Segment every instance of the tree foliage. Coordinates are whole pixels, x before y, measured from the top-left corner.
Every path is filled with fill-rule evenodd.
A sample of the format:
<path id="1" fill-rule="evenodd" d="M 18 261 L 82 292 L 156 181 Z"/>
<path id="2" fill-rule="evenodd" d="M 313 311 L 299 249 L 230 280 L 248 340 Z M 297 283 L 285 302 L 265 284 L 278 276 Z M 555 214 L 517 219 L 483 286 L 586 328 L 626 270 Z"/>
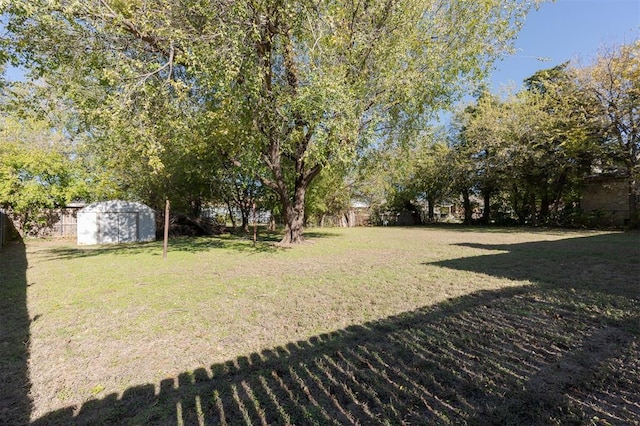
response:
<path id="1" fill-rule="evenodd" d="M 21 84 L 5 87 L 0 98 L 0 207 L 9 210 L 18 220 L 18 228 L 26 233 L 45 223 L 46 217 L 43 210 L 62 206 L 79 197 L 87 199 L 90 193 L 82 161 L 73 155 L 75 142 L 71 139 L 63 109 L 56 105 L 57 114 L 51 115 L 46 99 L 40 98 L 37 104 L 31 103 L 34 92 L 39 92 L 42 88 Z M 22 99 L 19 109 L 14 102 L 16 98 Z"/>
<path id="2" fill-rule="evenodd" d="M 315 223 L 323 227 L 327 216 L 341 217 L 347 213 L 350 209 L 352 200 L 355 197 L 354 184 L 352 172 L 342 165 L 339 166 L 327 167 L 323 169 L 317 179 L 314 180 L 310 187 L 307 195 L 305 199 L 305 221 Z"/>
<path id="3" fill-rule="evenodd" d="M 456 115 L 452 129 L 454 154 L 450 159 L 452 174 L 452 185 L 465 201 L 465 212 L 470 207 L 469 194 L 480 194 L 484 202 L 483 221 L 515 218 L 521 224 L 557 223 L 562 209 L 579 200 L 581 188 L 587 176 L 594 173 L 623 171 L 630 178 L 629 201 L 631 217 L 637 216 L 636 196 L 634 191 L 638 165 L 637 110 L 638 42 L 599 55 L 591 65 L 581 67 L 567 63 L 537 72 L 525 80 L 524 89 L 503 99 L 486 93 L 481 94 L 475 104 L 467 106 Z"/>
<path id="4" fill-rule="evenodd" d="M 375 173 L 384 177 L 390 183 L 387 189 L 386 203 L 380 206 L 384 210 L 398 214 L 405 212 L 415 212 L 417 221 L 422 222 L 423 218 L 417 219 L 425 210 L 427 216 L 423 219 L 431 222 L 435 220 L 435 205 L 450 197 L 451 191 L 451 168 L 448 160 L 451 153 L 443 129 L 432 129 L 421 133 L 412 143 L 397 147 L 385 156 L 388 163 L 386 169 L 390 171 L 385 174 L 378 168 Z"/>
<path id="5" fill-rule="evenodd" d="M 601 158 L 600 165 L 603 170 L 620 170 L 629 177 L 628 194 L 628 201 L 631 220 L 636 226 L 640 221 L 638 209 L 640 173 L 640 41 L 615 48 L 602 49 L 591 65 L 576 69 L 576 81 L 585 97 L 591 98 L 594 106 L 594 116 L 597 120 L 602 138 L 604 154 Z"/>
<path id="6" fill-rule="evenodd" d="M 405 137 L 420 129 L 425 119 L 441 106 L 447 105 L 483 75 L 492 61 L 506 51 L 531 3 L 522 1 L 388 0 L 378 2 L 250 0 L 246 1 L 202 0 L 176 3 L 163 0 L 110 1 L 106 0 L 13 0 L 1 11 L 8 16 L 4 49 L 50 83 L 60 85 L 76 105 L 101 150 L 105 165 L 122 165 L 134 175 L 123 180 L 122 186 L 140 181 L 134 178 L 164 173 L 177 174 L 171 162 L 195 158 L 194 170 L 208 163 L 206 152 L 217 152 L 237 166 L 246 160 L 246 152 L 254 153 L 255 177 L 278 196 L 286 227 L 283 242 L 301 242 L 306 191 L 327 164 L 348 162 L 373 141 Z"/>

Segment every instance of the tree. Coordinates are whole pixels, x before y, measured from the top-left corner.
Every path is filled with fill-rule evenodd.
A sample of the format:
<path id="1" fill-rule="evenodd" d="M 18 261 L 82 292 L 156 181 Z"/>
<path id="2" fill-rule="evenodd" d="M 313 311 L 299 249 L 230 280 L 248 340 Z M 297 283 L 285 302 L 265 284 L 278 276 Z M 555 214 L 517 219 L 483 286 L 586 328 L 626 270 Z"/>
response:
<path id="1" fill-rule="evenodd" d="M 67 141 L 64 135 L 54 130 L 49 122 L 28 116 L 21 117 L 5 110 L 0 115 L 0 207 L 8 209 L 17 220 L 18 229 L 26 234 L 46 224 L 47 216 L 43 209 L 61 207 L 76 198 L 85 196 L 89 193 L 84 176 L 83 169 L 67 155 Z"/>
<path id="2" fill-rule="evenodd" d="M 385 176 L 392 184 L 387 197 L 387 207 L 398 213 L 409 211 L 421 212 L 424 206 L 427 210 L 427 221 L 435 221 L 435 204 L 440 202 L 451 193 L 451 169 L 448 163 L 449 149 L 441 129 L 436 129 L 424 132 L 408 146 L 397 146 L 394 151 L 389 151 L 393 156 L 393 165 L 389 168 L 394 171 Z M 380 169 L 376 173 L 381 174 Z"/>
<path id="3" fill-rule="evenodd" d="M 264 187 L 259 180 L 256 179 L 254 173 L 228 162 L 223 162 L 220 168 L 217 169 L 218 174 L 214 184 L 217 188 L 214 191 L 217 196 L 221 198 L 228 207 L 229 213 L 233 228 L 237 227 L 236 226 L 234 211 L 240 212 L 241 220 L 241 229 L 245 232 L 249 232 L 249 226 L 250 216 L 254 210 L 255 205 L 257 209 L 258 202 L 264 200 L 265 194 Z"/>
<path id="4" fill-rule="evenodd" d="M 538 211 L 534 210 L 535 202 L 531 205 L 531 217 L 535 223 L 538 217 L 544 222 L 551 220 L 550 214 L 557 216 L 561 201 L 570 202 L 572 193 L 576 192 L 598 155 L 600 137 L 592 116 L 596 108 L 591 98 L 583 94 L 573 77 L 573 70 L 565 63 L 558 66 L 537 72 L 524 81 L 526 90 L 518 94 L 521 120 L 530 120 L 531 124 L 524 134 L 535 134 L 530 145 L 532 150 L 528 157 L 535 160 L 535 167 L 537 171 L 531 180 L 536 183 L 532 188 L 532 197 L 536 197 L 540 206 Z"/>
<path id="5" fill-rule="evenodd" d="M 69 92 L 92 123 L 112 139 L 124 140 L 156 169 L 162 169 L 159 153 L 168 139 L 207 129 L 205 144 L 222 145 L 232 161 L 239 161 L 232 153 L 247 150 L 259 153 L 268 173 L 256 176 L 278 195 L 285 224 L 284 244 L 302 242 L 306 190 L 328 163 L 349 162 L 357 151 L 371 142 L 388 137 L 398 138 L 416 131 L 429 114 L 451 101 L 483 75 L 492 61 L 507 49 L 531 3 L 522 1 L 388 0 L 378 2 L 253 0 L 238 2 L 207 0 L 179 3 L 160 0 L 111 1 L 15 0 L 1 10 L 8 16 L 6 48 L 50 81 L 59 81 L 69 85 Z M 224 132 L 236 125 L 233 140 Z"/>
<path id="6" fill-rule="evenodd" d="M 336 166 L 332 167 L 325 167 L 311 185 L 305 200 L 306 204 L 305 211 L 306 214 L 305 221 L 314 220 L 319 226 L 323 227 L 327 216 L 340 216 L 345 215 L 350 208 L 353 194 L 351 177 L 345 167 Z"/>
<path id="7" fill-rule="evenodd" d="M 490 223 L 492 219 L 492 200 L 502 186 L 502 180 L 504 176 L 504 166 L 509 160 L 505 151 L 501 149 L 502 143 L 501 115 L 503 106 L 502 102 L 496 97 L 486 92 L 481 93 L 475 105 L 467 105 L 455 116 L 454 125 L 458 133 L 456 137 L 458 144 L 455 148 L 457 154 L 454 158 L 458 167 L 455 173 L 458 185 L 462 185 L 462 192 L 466 213 L 470 205 L 469 196 L 471 192 L 478 192 L 482 196 L 484 203 L 482 222 L 486 224 Z M 460 174 L 470 172 L 471 182 L 467 182 Z M 468 189 L 464 187 L 464 183 L 471 183 L 472 187 Z"/>
<path id="8" fill-rule="evenodd" d="M 406 157 L 399 153 L 399 147 L 387 147 L 387 149 L 378 149 L 360 157 L 358 162 L 354 165 L 354 183 L 352 187 L 353 198 L 365 201 L 369 206 L 371 211 L 384 213 L 389 207 L 389 202 L 395 192 L 394 184 L 405 179 L 406 165 Z"/>
<path id="9" fill-rule="evenodd" d="M 452 121 L 453 126 L 450 131 L 449 142 L 450 147 L 449 154 L 446 159 L 446 164 L 449 170 L 448 173 L 451 179 L 450 186 L 450 191 L 451 195 L 459 195 L 462 199 L 462 204 L 464 216 L 463 221 L 465 225 L 471 224 L 473 219 L 473 208 L 471 196 L 475 194 L 475 165 L 469 144 L 464 137 L 464 132 L 455 126 L 460 122 Z"/>
<path id="10" fill-rule="evenodd" d="M 628 203 L 632 225 L 638 225 L 640 218 L 638 208 L 640 171 L 640 40 L 633 43 L 602 51 L 591 65 L 575 70 L 577 81 L 587 99 L 592 98 L 597 107 L 593 115 L 600 125 L 606 156 L 602 162 L 602 166 L 619 167 L 629 177 L 628 192 Z"/>
<path id="11" fill-rule="evenodd" d="M 457 116 L 456 123 L 458 140 L 456 162 L 463 174 L 472 169 L 476 187 L 485 199 L 484 221 L 488 222 L 490 218 L 491 196 L 508 202 L 497 212 L 509 220 L 515 216 L 520 224 L 531 224 L 546 223 L 551 220 L 551 208 L 556 218 L 561 202 L 569 201 L 569 197 L 589 170 L 597 153 L 597 133 L 591 117 L 594 110 L 593 104 L 578 89 L 565 63 L 553 68 L 539 71 L 525 81 L 525 89 L 502 99 L 483 94 L 475 105 L 467 107 Z M 455 173 L 458 181 L 465 183 L 465 177 L 460 173 Z M 470 187 L 468 182 L 462 186 Z"/>
<path id="12" fill-rule="evenodd" d="M 434 207 L 437 202 L 441 202 L 445 197 L 449 195 L 451 188 L 451 177 L 450 173 L 451 169 L 448 164 L 449 152 L 449 147 L 442 139 L 433 141 L 429 141 L 419 149 L 415 158 L 415 175 L 413 184 L 417 193 L 427 201 L 428 205 L 427 216 L 429 221 L 435 221 L 435 216 Z"/>

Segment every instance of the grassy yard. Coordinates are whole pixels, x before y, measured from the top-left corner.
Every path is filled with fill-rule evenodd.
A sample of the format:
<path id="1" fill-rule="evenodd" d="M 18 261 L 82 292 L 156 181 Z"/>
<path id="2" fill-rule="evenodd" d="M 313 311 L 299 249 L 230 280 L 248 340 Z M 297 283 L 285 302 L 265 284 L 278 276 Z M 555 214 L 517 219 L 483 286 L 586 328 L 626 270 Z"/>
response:
<path id="1" fill-rule="evenodd" d="M 162 261 L 162 243 L 80 248 L 71 243 L 40 241 L 6 247 L 0 252 L 0 383 L 0 424 L 376 424 L 640 424 L 640 234 L 495 229 L 377 228 L 309 230 L 309 243 L 291 250 L 264 241 L 257 244 L 231 236 L 171 241 L 168 260 Z"/>

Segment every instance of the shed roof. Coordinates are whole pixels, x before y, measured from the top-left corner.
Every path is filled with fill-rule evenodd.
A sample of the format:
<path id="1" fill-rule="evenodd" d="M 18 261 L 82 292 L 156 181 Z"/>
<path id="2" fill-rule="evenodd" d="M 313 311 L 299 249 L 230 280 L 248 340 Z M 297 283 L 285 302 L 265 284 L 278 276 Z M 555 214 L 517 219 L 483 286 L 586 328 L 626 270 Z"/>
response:
<path id="1" fill-rule="evenodd" d="M 111 200 L 109 201 L 105 201 L 93 203 L 88 205 L 81 210 L 81 212 L 132 212 L 149 211 L 153 211 L 150 207 L 138 202 L 134 202 L 119 200 Z"/>

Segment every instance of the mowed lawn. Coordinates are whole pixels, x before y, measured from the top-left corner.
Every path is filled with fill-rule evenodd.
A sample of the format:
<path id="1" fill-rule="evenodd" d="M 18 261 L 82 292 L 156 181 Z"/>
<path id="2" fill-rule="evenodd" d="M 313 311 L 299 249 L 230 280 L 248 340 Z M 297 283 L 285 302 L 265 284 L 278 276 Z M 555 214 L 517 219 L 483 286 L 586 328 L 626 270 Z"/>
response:
<path id="1" fill-rule="evenodd" d="M 254 243 L 234 236 L 171 240 L 167 261 L 163 261 L 161 242 L 107 247 L 77 247 L 72 242 L 28 241 L 25 246 L 14 244 L 0 250 L 0 367 L 0 424 L 363 424 L 640 424 L 640 234 L 546 230 L 392 227 L 307 230 L 308 243 L 296 248 L 282 248 L 269 241 Z"/>

